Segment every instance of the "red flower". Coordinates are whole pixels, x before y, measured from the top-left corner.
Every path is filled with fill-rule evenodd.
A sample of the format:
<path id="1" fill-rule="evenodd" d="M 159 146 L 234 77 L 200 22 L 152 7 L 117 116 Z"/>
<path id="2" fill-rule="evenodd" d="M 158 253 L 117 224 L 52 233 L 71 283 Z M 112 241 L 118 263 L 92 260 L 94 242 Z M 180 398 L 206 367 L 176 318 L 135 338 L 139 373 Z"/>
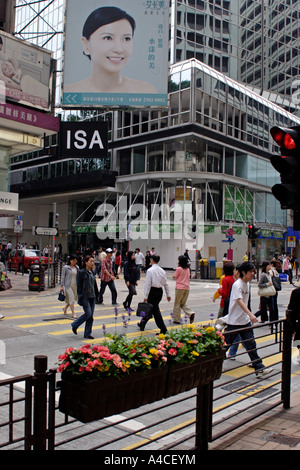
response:
<path id="1" fill-rule="evenodd" d="M 170 354 L 172 356 L 176 356 L 177 354 L 177 350 L 175 348 L 171 348 L 168 350 L 168 354 Z"/>

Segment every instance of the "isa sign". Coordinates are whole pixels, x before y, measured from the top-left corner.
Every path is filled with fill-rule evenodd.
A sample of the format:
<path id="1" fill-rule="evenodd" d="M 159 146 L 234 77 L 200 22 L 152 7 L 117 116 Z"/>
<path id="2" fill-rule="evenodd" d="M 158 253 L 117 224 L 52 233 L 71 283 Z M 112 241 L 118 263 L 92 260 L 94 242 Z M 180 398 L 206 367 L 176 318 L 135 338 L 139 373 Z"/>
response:
<path id="1" fill-rule="evenodd" d="M 91 158 L 97 158 L 107 156 L 108 142 L 108 122 L 61 122 L 60 131 L 60 153 L 62 157 Z"/>
<path id="2" fill-rule="evenodd" d="M 92 107 L 167 107 L 169 12 L 169 0 L 128 0 L 67 0 L 65 20 L 64 68 L 62 102 L 63 107 L 79 108 Z"/>

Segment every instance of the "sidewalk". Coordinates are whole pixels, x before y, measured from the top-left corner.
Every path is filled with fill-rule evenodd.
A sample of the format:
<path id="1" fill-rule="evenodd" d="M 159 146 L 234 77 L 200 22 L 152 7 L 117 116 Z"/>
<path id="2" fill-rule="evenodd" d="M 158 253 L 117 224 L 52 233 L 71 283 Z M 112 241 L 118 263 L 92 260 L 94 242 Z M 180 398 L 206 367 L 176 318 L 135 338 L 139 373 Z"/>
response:
<path id="1" fill-rule="evenodd" d="M 19 272 L 15 273 L 15 271 L 8 271 L 7 275 L 10 280 L 13 288 L 5 291 L 0 291 L 0 299 L 14 297 L 18 298 L 26 296 L 30 296 L 35 297 L 39 295 L 54 295 L 59 289 L 58 283 L 56 288 L 48 288 L 48 276 L 46 272 L 45 277 L 45 289 L 40 291 L 40 293 L 36 290 L 29 290 L 28 286 L 29 280 L 29 274 L 25 273 L 23 274 Z M 0 308 L 1 310 L 1 303 Z"/>
<path id="2" fill-rule="evenodd" d="M 300 390 L 291 394 L 291 405 L 290 409 L 286 410 L 281 406 L 277 407 L 260 417 L 241 427 L 224 437 L 208 445 L 210 450 L 274 450 L 278 451 L 285 450 L 300 450 Z"/>

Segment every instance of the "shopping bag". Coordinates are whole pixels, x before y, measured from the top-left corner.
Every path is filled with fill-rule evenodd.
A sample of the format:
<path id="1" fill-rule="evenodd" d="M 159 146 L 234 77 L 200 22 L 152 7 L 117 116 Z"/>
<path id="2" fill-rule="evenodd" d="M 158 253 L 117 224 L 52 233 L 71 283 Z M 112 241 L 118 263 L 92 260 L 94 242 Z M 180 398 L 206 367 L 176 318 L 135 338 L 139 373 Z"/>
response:
<path id="1" fill-rule="evenodd" d="M 4 281 L 1 281 L 0 284 L 0 290 L 6 290 L 12 288 L 12 285 L 10 279 L 7 277 L 5 277 Z"/>

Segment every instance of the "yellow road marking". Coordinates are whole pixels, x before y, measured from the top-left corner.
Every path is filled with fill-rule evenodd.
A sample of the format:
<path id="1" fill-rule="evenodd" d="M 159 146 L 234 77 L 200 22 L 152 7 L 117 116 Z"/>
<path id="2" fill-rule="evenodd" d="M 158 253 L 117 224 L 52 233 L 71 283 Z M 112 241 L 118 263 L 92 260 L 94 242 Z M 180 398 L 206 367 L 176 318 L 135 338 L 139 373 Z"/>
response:
<path id="1" fill-rule="evenodd" d="M 239 391 L 241 395 L 235 399 L 217 407 L 213 408 L 213 413 L 219 412 L 228 407 L 236 404 L 244 400 L 246 394 L 249 398 L 254 395 L 259 391 L 272 387 L 279 384 L 281 380 L 278 380 L 264 386 L 259 386 L 251 390 L 247 390 L 253 386 L 253 384 L 249 384 Z M 139 447 L 140 445 L 149 443 L 153 441 L 166 435 L 170 435 L 174 432 L 193 424 L 196 422 L 196 418 L 192 418 L 181 423 L 164 431 L 161 431 L 153 435 L 138 442 L 125 447 L 120 450 L 132 450 Z M 266 365 L 269 362 L 268 367 L 276 363 L 273 358 L 268 358 L 263 360 Z M 296 372 L 291 374 L 291 378 L 295 377 L 300 375 L 300 370 Z M 299 351 L 295 350 L 292 355 L 297 355 Z M 242 367 L 244 370 L 248 367 Z M 243 393 L 245 389 L 246 393 Z M 266 359 L 270 359 L 269 361 Z M 281 354 L 278 355 L 281 356 Z"/>

